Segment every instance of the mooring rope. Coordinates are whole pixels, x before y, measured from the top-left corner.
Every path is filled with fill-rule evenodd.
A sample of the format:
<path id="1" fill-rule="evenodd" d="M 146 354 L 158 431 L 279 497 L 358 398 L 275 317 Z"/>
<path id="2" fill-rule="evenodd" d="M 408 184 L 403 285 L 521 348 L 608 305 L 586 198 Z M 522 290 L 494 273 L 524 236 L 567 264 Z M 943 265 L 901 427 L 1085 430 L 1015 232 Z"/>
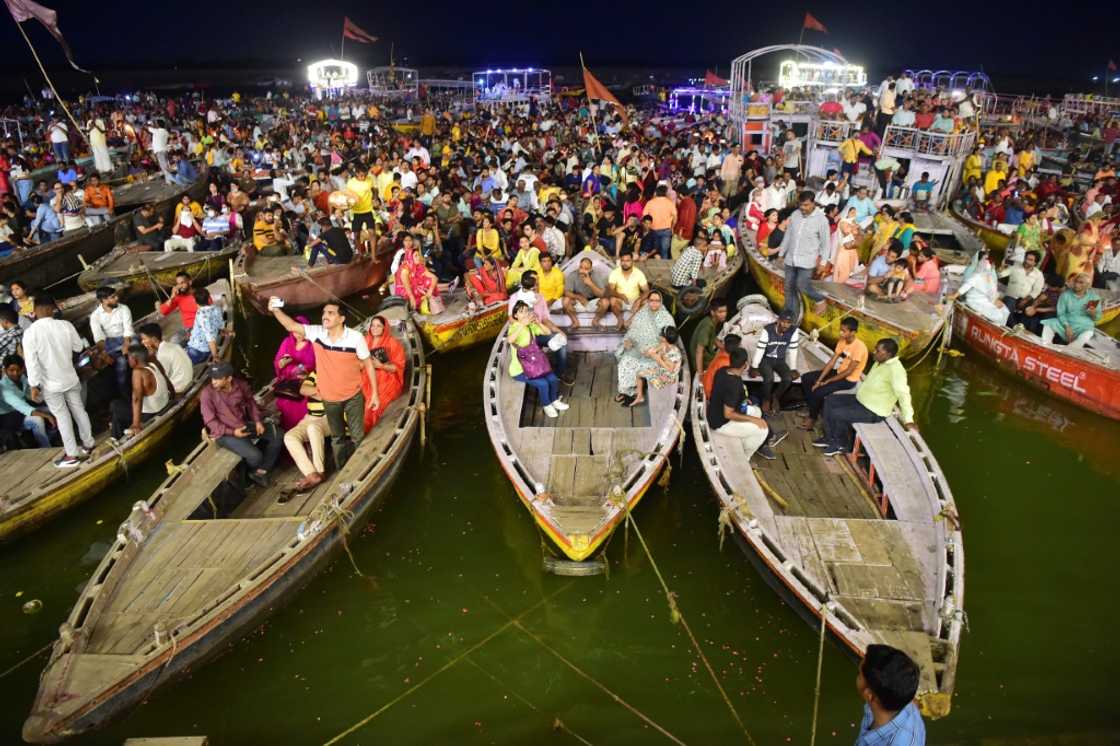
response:
<path id="1" fill-rule="evenodd" d="M 822 603 L 820 613 L 821 619 L 816 677 L 814 696 L 810 746 L 815 746 L 817 730 L 822 673 L 824 648 L 827 626 L 826 622 L 827 618 L 829 599 L 827 593 Z"/>

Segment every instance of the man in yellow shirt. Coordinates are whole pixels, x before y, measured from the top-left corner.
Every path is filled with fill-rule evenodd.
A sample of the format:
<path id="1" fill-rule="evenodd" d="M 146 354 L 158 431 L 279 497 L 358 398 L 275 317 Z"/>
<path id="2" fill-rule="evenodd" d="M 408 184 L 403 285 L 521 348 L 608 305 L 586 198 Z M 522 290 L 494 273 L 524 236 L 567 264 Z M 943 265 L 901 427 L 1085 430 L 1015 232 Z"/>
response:
<path id="1" fill-rule="evenodd" d="M 554 302 L 563 298 L 565 291 L 565 280 L 563 272 L 555 265 L 555 261 L 550 253 L 541 253 L 539 258 L 540 270 L 538 285 L 539 291 L 551 308 Z"/>
<path id="2" fill-rule="evenodd" d="M 372 231 L 375 225 L 373 214 L 372 195 L 373 183 L 370 178 L 368 170 L 363 164 L 359 163 L 355 169 L 355 175 L 347 181 L 346 188 L 355 198 L 351 207 L 352 219 L 352 230 L 357 237 L 364 227 Z"/>
<path id="3" fill-rule="evenodd" d="M 648 282 L 643 272 L 634 265 L 633 254 L 623 252 L 619 258 L 619 265 L 613 269 L 608 277 L 606 293 L 600 300 L 592 326 L 598 328 L 608 309 L 617 317 L 619 330 L 625 327 L 623 312 L 628 309 L 633 314 L 640 309 L 650 291 Z"/>
<path id="4" fill-rule="evenodd" d="M 860 155 L 874 156 L 874 152 L 858 137 L 858 133 L 853 129 L 853 134 L 840 144 L 838 149 L 842 160 L 841 176 L 855 176 L 858 172 Z"/>

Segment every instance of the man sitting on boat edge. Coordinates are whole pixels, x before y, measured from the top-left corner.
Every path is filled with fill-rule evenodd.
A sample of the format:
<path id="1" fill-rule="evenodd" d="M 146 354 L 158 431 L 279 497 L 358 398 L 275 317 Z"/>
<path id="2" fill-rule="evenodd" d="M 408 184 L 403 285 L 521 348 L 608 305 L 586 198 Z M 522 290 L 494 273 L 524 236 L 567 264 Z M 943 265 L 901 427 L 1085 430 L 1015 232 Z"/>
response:
<path id="1" fill-rule="evenodd" d="M 220 446 L 238 455 L 249 469 L 249 479 L 261 486 L 266 487 L 283 445 L 281 432 L 273 422 L 265 422 L 248 382 L 234 376 L 234 367 L 225 361 L 216 361 L 209 366 L 210 384 L 201 391 L 200 406 L 205 432 Z"/>

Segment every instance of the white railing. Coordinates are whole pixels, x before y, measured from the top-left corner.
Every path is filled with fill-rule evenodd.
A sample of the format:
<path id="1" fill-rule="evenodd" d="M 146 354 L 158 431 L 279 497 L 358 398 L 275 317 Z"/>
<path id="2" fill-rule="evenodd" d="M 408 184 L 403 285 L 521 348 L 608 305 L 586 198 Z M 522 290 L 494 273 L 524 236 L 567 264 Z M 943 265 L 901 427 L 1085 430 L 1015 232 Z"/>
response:
<path id="1" fill-rule="evenodd" d="M 838 144 L 848 139 L 856 129 L 856 125 L 846 120 L 815 120 L 812 124 L 812 136 L 814 140 L 821 143 Z"/>
<path id="2" fill-rule="evenodd" d="M 1120 114 L 1120 98 L 1116 98 L 1081 94 L 1065 94 L 1062 103 L 1062 109 L 1067 113 L 1083 115 L 1088 114 Z"/>
<path id="3" fill-rule="evenodd" d="M 971 152 L 975 144 L 977 134 L 973 131 L 965 131 L 953 133 L 946 133 L 889 125 L 886 129 L 883 139 L 883 147 L 912 151 L 919 154 L 947 157 L 959 157 Z"/>

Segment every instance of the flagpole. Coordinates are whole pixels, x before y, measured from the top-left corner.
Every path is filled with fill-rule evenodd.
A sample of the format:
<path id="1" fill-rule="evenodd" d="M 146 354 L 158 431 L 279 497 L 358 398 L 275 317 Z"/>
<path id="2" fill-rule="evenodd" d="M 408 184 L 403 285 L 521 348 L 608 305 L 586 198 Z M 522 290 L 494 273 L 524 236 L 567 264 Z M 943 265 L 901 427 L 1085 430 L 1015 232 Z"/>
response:
<path id="1" fill-rule="evenodd" d="M 16 25 L 28 46 L 44 78 L 61 107 L 83 140 L 88 144 L 88 138 L 60 95 L 46 71 L 32 43 L 23 28 L 22 23 L 17 21 Z"/>
<path id="2" fill-rule="evenodd" d="M 341 35 L 340 54 L 340 60 L 344 60 L 344 52 L 346 35 L 345 32 L 345 25 L 343 31 Z"/>
<path id="3" fill-rule="evenodd" d="M 591 117 L 593 125 L 592 132 L 597 155 L 601 155 L 601 151 L 597 129 L 597 119 L 595 107 L 590 96 L 585 75 L 584 80 L 585 86 L 585 95 L 589 104 L 589 113 Z M 586 73 L 586 69 L 581 50 L 578 56 L 580 56 L 581 72 Z"/>

